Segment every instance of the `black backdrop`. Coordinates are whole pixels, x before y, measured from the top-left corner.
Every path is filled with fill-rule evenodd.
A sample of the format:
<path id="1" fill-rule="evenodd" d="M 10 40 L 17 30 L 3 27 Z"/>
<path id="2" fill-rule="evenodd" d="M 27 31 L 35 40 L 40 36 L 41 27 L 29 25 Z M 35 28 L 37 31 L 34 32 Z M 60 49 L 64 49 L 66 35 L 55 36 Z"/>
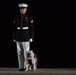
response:
<path id="1" fill-rule="evenodd" d="M 25 2 L 29 5 L 27 13 L 31 14 L 34 20 L 34 27 L 35 37 L 33 43 L 31 43 L 31 49 L 32 49 L 37 53 L 39 58 L 38 63 L 38 67 L 42 68 L 61 67 L 76 67 L 76 61 L 75 63 L 76 57 L 76 52 L 75 54 L 76 46 L 76 31 L 75 27 L 76 23 L 76 1 L 72 0 L 43 0 L 45 1 L 37 0 L 12 0 L 8 1 L 8 0 L 6 1 L 2 1 L 0 5 L 0 67 L 18 67 L 17 56 L 16 48 L 16 44 L 13 42 L 12 35 L 13 20 L 16 15 L 19 14 L 19 7 L 18 9 L 17 4 L 21 2 Z"/>

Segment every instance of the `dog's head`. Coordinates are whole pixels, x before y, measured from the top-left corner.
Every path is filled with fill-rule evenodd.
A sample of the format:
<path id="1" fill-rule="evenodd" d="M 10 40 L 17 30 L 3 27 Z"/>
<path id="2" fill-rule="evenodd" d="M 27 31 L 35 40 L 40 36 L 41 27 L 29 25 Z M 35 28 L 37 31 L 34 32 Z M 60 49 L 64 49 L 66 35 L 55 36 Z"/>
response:
<path id="1" fill-rule="evenodd" d="M 29 50 L 31 51 L 25 52 L 27 53 L 27 57 L 30 58 L 34 57 L 34 53 L 33 50 Z"/>
<path id="2" fill-rule="evenodd" d="M 29 50 L 31 51 L 26 51 L 26 53 L 34 53 L 33 50 Z"/>

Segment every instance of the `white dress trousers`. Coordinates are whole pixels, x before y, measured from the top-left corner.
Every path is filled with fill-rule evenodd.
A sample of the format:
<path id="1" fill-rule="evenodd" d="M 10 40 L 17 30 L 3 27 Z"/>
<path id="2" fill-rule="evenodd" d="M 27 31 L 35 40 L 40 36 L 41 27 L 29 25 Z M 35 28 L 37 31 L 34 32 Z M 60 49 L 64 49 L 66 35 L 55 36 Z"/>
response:
<path id="1" fill-rule="evenodd" d="M 16 42 L 17 47 L 17 51 L 18 59 L 19 69 L 24 68 L 26 68 L 28 66 L 28 62 L 26 56 L 26 52 L 30 51 L 30 42 Z"/>

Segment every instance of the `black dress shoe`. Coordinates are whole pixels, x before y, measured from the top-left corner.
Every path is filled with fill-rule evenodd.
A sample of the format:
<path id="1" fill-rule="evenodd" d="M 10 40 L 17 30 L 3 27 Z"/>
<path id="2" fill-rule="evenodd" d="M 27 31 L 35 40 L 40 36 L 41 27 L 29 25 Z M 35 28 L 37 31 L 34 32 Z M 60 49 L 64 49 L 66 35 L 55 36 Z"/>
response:
<path id="1" fill-rule="evenodd" d="M 18 70 L 20 71 L 24 71 L 26 69 L 22 68 L 20 69 Z"/>

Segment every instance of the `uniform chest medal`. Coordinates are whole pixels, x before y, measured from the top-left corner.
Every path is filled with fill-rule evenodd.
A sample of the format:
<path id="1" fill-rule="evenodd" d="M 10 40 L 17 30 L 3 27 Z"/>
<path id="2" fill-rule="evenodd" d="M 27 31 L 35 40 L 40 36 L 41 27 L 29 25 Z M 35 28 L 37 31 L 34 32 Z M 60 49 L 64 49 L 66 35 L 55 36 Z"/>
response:
<path id="1" fill-rule="evenodd" d="M 25 17 L 26 21 L 28 21 L 28 17 Z"/>

